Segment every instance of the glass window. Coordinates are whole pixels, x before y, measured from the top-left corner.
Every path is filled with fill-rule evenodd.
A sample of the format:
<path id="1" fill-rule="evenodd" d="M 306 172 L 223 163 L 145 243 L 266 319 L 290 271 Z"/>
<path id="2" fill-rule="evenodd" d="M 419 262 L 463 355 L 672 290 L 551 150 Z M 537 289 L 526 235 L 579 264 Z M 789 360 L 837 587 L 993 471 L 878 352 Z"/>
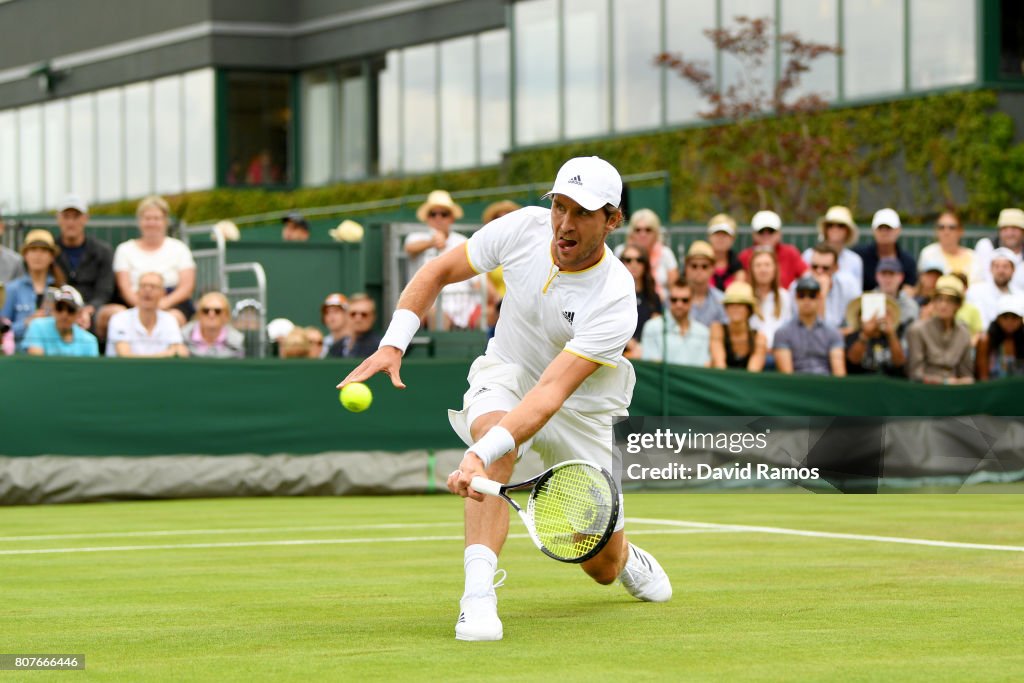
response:
<path id="1" fill-rule="evenodd" d="M 525 145 L 556 140 L 559 134 L 559 107 L 558 76 L 560 68 L 558 53 L 558 28 L 557 5 L 555 0 L 530 0 L 513 4 L 515 35 L 515 99 L 516 119 L 514 123 L 517 145 Z"/>
<path id="2" fill-rule="evenodd" d="M 379 173 L 383 175 L 399 171 L 401 146 L 400 115 L 401 100 L 399 88 L 401 59 L 399 50 L 387 52 L 384 68 L 378 74 L 378 95 L 379 99 L 378 116 Z"/>
<path id="3" fill-rule="evenodd" d="M 125 156 L 125 196 L 134 198 L 148 195 L 154 191 L 153 174 L 152 109 L 152 88 L 150 82 L 143 82 L 124 87 L 125 124 L 124 129 L 127 154 Z"/>
<path id="4" fill-rule="evenodd" d="M 657 127 L 661 122 L 661 81 L 664 71 L 653 63 L 660 49 L 661 39 L 660 0 L 614 0 L 613 11 L 613 23 L 615 34 L 614 57 L 615 129 L 628 130 Z"/>
<path id="5" fill-rule="evenodd" d="M 157 193 L 172 194 L 181 192 L 183 188 L 182 171 L 182 152 L 183 154 L 181 76 L 174 76 L 153 81 L 155 161 L 155 187 Z"/>
<path id="6" fill-rule="evenodd" d="M 96 196 L 95 181 L 95 105 L 93 93 L 70 98 L 69 106 L 70 120 L 70 156 L 69 160 L 70 178 L 70 191 L 79 194 L 88 202 L 92 202 Z"/>
<path id="7" fill-rule="evenodd" d="M 339 162 L 341 179 L 356 179 L 366 177 L 369 173 L 366 165 L 367 153 L 367 142 L 369 135 L 367 113 L 367 102 L 368 98 L 366 81 L 360 69 L 348 73 L 342 72 L 340 83 L 341 109 L 340 131 L 341 145 Z"/>
<path id="8" fill-rule="evenodd" d="M 904 84 L 904 55 L 903 42 L 904 28 L 903 3 L 889 0 L 845 0 L 843 4 L 844 20 L 844 53 L 843 60 L 845 97 L 854 98 L 902 91 Z"/>
<path id="9" fill-rule="evenodd" d="M 570 138 L 597 135 L 609 131 L 608 113 L 609 107 L 609 74 L 608 49 L 609 43 L 607 5 L 593 0 L 564 0 L 564 32 L 565 50 L 564 73 L 564 94 L 565 136 Z"/>
<path id="10" fill-rule="evenodd" d="M 42 149 L 43 145 L 42 124 L 42 108 L 38 106 L 29 106 L 18 110 L 17 122 L 19 139 L 19 155 L 18 164 L 20 183 L 20 210 L 26 212 L 35 212 L 44 209 L 42 191 L 43 171 Z"/>
<path id="11" fill-rule="evenodd" d="M 214 71 L 209 68 L 185 74 L 183 78 L 184 101 L 187 107 L 184 118 L 184 189 L 188 191 L 213 188 L 215 184 L 215 138 Z"/>
<path id="12" fill-rule="evenodd" d="M 227 75 L 227 120 L 228 152 L 230 163 L 226 184 L 260 186 L 286 184 L 291 182 L 291 129 L 292 110 L 290 102 L 291 77 L 287 74 L 246 72 L 232 72 Z"/>
<path id="13" fill-rule="evenodd" d="M 911 87 L 923 89 L 974 82 L 976 78 L 976 61 L 975 2 L 949 2 L 937 3 L 933 1 L 911 0 L 910 11 Z"/>
<path id="14" fill-rule="evenodd" d="M 335 117 L 332 107 L 336 96 L 334 79 L 328 70 L 320 70 L 304 74 L 302 83 L 303 99 L 302 113 L 303 117 L 303 183 L 307 185 L 322 185 L 332 180 L 332 149 L 334 145 L 332 130 Z"/>
<path id="15" fill-rule="evenodd" d="M 17 160 L 18 136 L 16 116 L 14 110 L 0 112 L 0 214 L 7 214 L 19 211 L 20 207 L 17 194 L 18 182 L 18 164 Z"/>
<path id="16" fill-rule="evenodd" d="M 501 29 L 479 34 L 479 84 L 478 89 L 480 101 L 480 163 L 485 164 L 500 162 L 502 153 L 509 148 L 510 123 L 509 96 L 509 39 L 507 30 Z"/>
<path id="17" fill-rule="evenodd" d="M 775 71 L 775 52 L 773 50 L 764 56 L 763 63 L 749 73 L 744 72 L 738 59 L 727 53 L 722 54 L 722 88 L 724 92 L 735 85 L 748 94 L 742 99 L 749 99 L 759 96 L 770 100 L 774 87 Z M 735 30 L 739 27 L 734 18 L 744 16 L 752 19 L 765 18 L 775 22 L 774 10 L 775 0 L 721 0 L 723 27 Z M 769 30 L 769 40 L 774 35 L 775 27 L 773 23 Z"/>
<path id="18" fill-rule="evenodd" d="M 437 166 L 437 44 L 429 44 L 403 50 L 402 73 L 402 158 L 403 170 L 412 172 L 434 170 Z"/>
<path id="19" fill-rule="evenodd" d="M 98 152 L 97 201 L 110 201 L 124 198 L 124 167 L 125 151 L 123 133 L 123 102 L 121 89 L 114 88 L 98 92 L 96 100 L 97 108 L 97 146 Z"/>
<path id="20" fill-rule="evenodd" d="M 441 166 L 446 169 L 472 166 L 476 161 L 477 122 L 475 80 L 475 38 L 466 37 L 440 43 L 441 77 L 440 108 L 441 112 Z"/>
<path id="21" fill-rule="evenodd" d="M 702 63 L 714 76 L 716 67 L 715 53 L 711 40 L 702 32 L 716 27 L 715 2 L 701 2 L 695 3 L 690 0 L 665 0 L 667 34 L 666 39 L 666 52 L 679 54 L 687 60 Z M 667 79 L 667 118 L 670 123 L 681 123 L 699 119 L 699 112 L 709 109 L 708 103 L 702 99 L 697 89 L 674 71 L 669 71 L 664 75 Z"/>
<path id="22" fill-rule="evenodd" d="M 68 101 L 64 99 L 44 104 L 45 160 L 45 204 L 48 209 L 54 207 L 68 191 L 67 181 L 68 177 Z"/>
<path id="23" fill-rule="evenodd" d="M 999 78 L 1018 80 L 1024 77 L 1024 6 L 1017 0 L 1001 0 L 999 4 L 999 18 L 1001 26 L 999 66 Z"/>
<path id="24" fill-rule="evenodd" d="M 800 40 L 833 46 L 838 44 L 837 27 L 838 17 L 837 0 L 782 0 L 781 6 L 780 33 L 795 33 Z M 810 63 L 810 70 L 799 75 L 799 85 L 792 90 L 786 100 L 789 104 L 804 95 L 815 94 L 831 101 L 838 97 L 836 55 L 826 54 L 817 58 Z M 785 69 L 785 55 L 780 56 L 780 69 Z"/>

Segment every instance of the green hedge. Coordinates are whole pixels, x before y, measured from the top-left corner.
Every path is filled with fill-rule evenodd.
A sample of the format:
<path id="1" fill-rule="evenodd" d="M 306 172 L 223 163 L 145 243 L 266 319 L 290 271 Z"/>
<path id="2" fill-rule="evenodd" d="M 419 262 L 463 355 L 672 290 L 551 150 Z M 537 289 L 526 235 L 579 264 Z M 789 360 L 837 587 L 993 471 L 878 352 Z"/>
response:
<path id="1" fill-rule="evenodd" d="M 1013 119 L 998 110 L 995 91 L 946 92 L 947 93 L 814 114 L 761 119 L 728 125 L 708 125 L 647 134 L 575 142 L 521 150 L 507 154 L 501 167 L 281 191 L 221 189 L 170 198 L 177 214 L 192 222 L 293 208 L 345 204 L 425 193 L 437 187 L 460 190 L 549 181 L 564 159 L 578 154 L 598 154 L 613 161 L 624 175 L 667 170 L 671 178 L 672 222 L 700 221 L 722 209 L 745 217 L 765 204 L 777 206 L 790 221 L 812 220 L 827 204 L 844 203 L 853 207 L 858 217 L 868 217 L 876 207 L 858 205 L 866 186 L 872 186 L 874 194 L 899 207 L 908 222 L 927 219 L 954 202 L 954 187 L 962 182 L 969 200 L 958 207 L 967 223 L 989 224 L 1000 208 L 1019 203 L 1019 179 L 1024 173 L 1024 145 L 1014 145 Z M 822 141 L 820 171 L 796 180 L 802 192 L 798 205 L 778 197 L 768 183 L 752 184 L 734 182 L 735 172 L 756 153 L 781 153 L 778 141 L 794 134 Z M 95 213 L 132 214 L 134 201 L 96 207 Z M 900 186 L 908 187 L 914 207 L 901 200 Z M 769 175 L 786 178 L 790 167 L 783 165 Z"/>

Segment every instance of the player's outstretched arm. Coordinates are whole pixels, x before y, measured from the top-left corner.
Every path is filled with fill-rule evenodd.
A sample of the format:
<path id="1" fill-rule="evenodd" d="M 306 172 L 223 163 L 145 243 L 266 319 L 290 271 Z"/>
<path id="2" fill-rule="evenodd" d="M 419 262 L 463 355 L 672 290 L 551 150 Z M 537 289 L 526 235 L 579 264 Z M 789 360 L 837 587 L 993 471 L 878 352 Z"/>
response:
<path id="1" fill-rule="evenodd" d="M 504 416 L 498 424 L 468 449 L 459 468 L 448 477 L 448 487 L 451 492 L 461 496 L 481 500 L 482 496 L 468 487 L 474 475 L 483 475 L 485 466 L 502 457 L 515 457 L 515 446 L 524 442 L 536 434 L 590 375 L 601 366 L 597 363 L 563 351 L 551 361 L 538 382 L 515 408 Z"/>
<path id="2" fill-rule="evenodd" d="M 352 382 L 361 382 L 380 372 L 386 373 L 396 388 L 404 389 L 406 385 L 400 379 L 400 369 L 403 354 L 418 329 L 420 320 L 429 309 L 445 285 L 469 279 L 477 274 L 470 264 L 464 244 L 430 261 L 421 268 L 402 292 L 393 318 L 381 342 L 378 350 L 364 361 L 336 386 L 340 389 Z"/>

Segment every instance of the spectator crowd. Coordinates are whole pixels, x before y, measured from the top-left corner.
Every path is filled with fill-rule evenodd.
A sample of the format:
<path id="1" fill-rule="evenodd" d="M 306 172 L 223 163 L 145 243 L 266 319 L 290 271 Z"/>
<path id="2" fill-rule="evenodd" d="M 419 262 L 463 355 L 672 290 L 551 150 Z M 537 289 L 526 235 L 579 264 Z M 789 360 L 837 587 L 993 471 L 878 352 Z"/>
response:
<path id="1" fill-rule="evenodd" d="M 859 229 L 848 207 L 832 205 L 817 222 L 818 242 L 802 252 L 785 240 L 782 217 L 774 211 L 760 210 L 750 220 L 752 247 L 734 253 L 738 222 L 727 214 L 716 215 L 708 222 L 707 237 L 688 244 L 679 275 L 659 286 L 651 249 L 657 249 L 662 263 L 677 263 L 664 243 L 659 218 L 647 209 L 639 209 L 630 219 L 625 243 L 617 252 L 635 281 L 638 327 L 624 354 L 629 357 L 693 366 L 836 376 L 875 374 L 932 384 L 964 384 L 1024 373 L 1024 210 L 1009 207 L 999 213 L 995 236 L 982 238 L 972 248 L 963 244 L 964 226 L 954 211 L 942 212 L 935 223 L 935 241 L 914 255 L 900 244 L 902 225 L 898 212 L 888 207 L 876 211 L 871 222 L 871 241 L 859 241 Z"/>
<path id="2" fill-rule="evenodd" d="M 630 358 L 713 368 L 841 376 L 874 374 L 932 384 L 962 384 L 1024 374 L 1024 210 L 1009 207 L 1000 212 L 993 235 L 965 246 L 963 224 L 953 211 L 941 212 L 935 223 L 935 240 L 914 255 L 900 243 L 902 224 L 897 211 L 884 207 L 873 214 L 870 240 L 863 240 L 850 208 L 832 205 L 817 222 L 818 242 L 802 252 L 786 240 L 782 216 L 771 210 L 757 211 L 748 222 L 752 246 L 738 251 L 735 244 L 742 227 L 733 217 L 720 213 L 709 220 L 705 239 L 695 240 L 675 254 L 658 213 L 642 207 L 629 216 L 624 242 L 613 251 L 634 279 L 638 323 L 624 354 Z M 69 194 L 56 208 L 56 230 L 30 229 L 17 252 L 0 246 L 0 350 L 6 354 L 84 356 L 244 358 L 255 322 L 244 301 L 233 306 L 223 292 L 196 292 L 196 264 L 188 245 L 167 233 L 172 220 L 168 203 L 158 196 L 146 197 L 137 207 L 138 237 L 111 246 L 88 231 L 89 207 L 81 197 Z M 379 343 L 376 303 L 368 294 L 332 292 L 323 297 L 319 309 L 321 326 L 299 327 L 284 318 L 271 321 L 266 330 L 275 356 L 283 358 L 365 358 Z M 445 288 L 437 310 L 423 322 L 453 330 L 495 327 L 505 286 L 500 271 Z M 465 212 L 446 190 L 434 190 L 416 212 L 425 229 L 409 234 L 402 245 L 412 274 L 435 257 L 467 240 L 452 228 Z M 303 215 L 291 212 L 283 219 L 282 240 L 307 241 L 310 227 Z M 511 201 L 500 201 L 483 211 L 485 224 L 521 207 Z"/>

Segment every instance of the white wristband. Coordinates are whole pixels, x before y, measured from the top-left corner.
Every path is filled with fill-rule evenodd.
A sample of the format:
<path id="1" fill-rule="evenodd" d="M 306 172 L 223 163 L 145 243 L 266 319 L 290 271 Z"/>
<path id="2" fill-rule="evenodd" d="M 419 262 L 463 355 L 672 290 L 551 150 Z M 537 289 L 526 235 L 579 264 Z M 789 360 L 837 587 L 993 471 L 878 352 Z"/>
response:
<path id="1" fill-rule="evenodd" d="M 396 309 L 391 322 L 378 347 L 391 346 L 396 347 L 404 354 L 409 344 L 420 327 L 420 318 L 413 311 L 406 309 Z"/>
<path id="2" fill-rule="evenodd" d="M 485 435 L 471 446 L 466 452 L 473 452 L 482 460 L 485 467 L 489 466 L 495 461 L 514 449 L 516 445 L 514 438 L 507 429 L 496 425 L 489 430 Z"/>

